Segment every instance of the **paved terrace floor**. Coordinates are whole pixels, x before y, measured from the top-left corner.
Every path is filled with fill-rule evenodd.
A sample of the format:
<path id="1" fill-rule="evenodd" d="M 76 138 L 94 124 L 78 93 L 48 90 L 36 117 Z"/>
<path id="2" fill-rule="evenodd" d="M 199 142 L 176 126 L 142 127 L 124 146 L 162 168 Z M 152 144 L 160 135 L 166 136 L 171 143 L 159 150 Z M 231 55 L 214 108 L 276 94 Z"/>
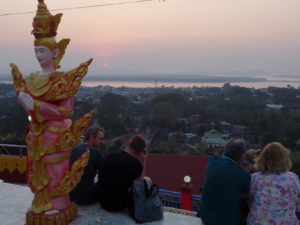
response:
<path id="1" fill-rule="evenodd" d="M 25 214 L 31 203 L 33 196 L 30 190 L 27 186 L 5 183 L 0 180 L 0 225 L 25 225 Z M 102 209 L 98 204 L 94 204 L 94 205 L 82 207 L 79 207 L 79 214 L 76 220 L 75 220 L 69 225 L 137 225 L 126 213 L 110 213 Z M 200 225 L 202 224 L 200 219 L 196 217 L 181 215 L 173 213 L 168 212 L 164 212 L 164 218 L 163 220 L 150 223 L 144 223 L 144 225 Z"/>

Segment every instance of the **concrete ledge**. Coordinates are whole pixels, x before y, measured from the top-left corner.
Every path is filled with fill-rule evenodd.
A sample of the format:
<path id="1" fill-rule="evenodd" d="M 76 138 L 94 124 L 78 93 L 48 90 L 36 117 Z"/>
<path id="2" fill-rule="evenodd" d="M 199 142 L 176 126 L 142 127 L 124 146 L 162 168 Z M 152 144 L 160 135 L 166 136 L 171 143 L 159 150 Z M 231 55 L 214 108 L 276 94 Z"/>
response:
<path id="1" fill-rule="evenodd" d="M 135 221 L 129 217 L 127 213 L 123 212 L 124 213 L 114 213 L 108 212 L 102 209 L 98 204 L 87 206 L 79 206 L 79 215 L 75 221 L 74 221 L 69 225 L 136 225 Z M 197 217 L 171 213 L 172 212 L 164 212 L 164 217 L 161 221 L 157 221 L 149 223 L 142 223 L 145 225 L 201 225 L 201 220 Z"/>
<path id="2" fill-rule="evenodd" d="M 33 195 L 28 187 L 23 185 L 17 185 L 5 183 L 0 180 L 0 217 L 1 219 L 0 224 L 7 225 L 25 225 L 25 214 L 28 208 L 30 207 Z M 111 213 L 106 211 L 101 208 L 99 204 L 95 204 L 88 206 L 80 206 L 78 216 L 70 225 L 136 225 L 135 221 L 130 218 L 125 212 L 121 213 Z M 202 224 L 200 219 L 196 217 L 192 216 L 183 215 L 176 213 L 168 212 L 164 212 L 164 219 L 160 221 L 157 221 L 149 223 L 143 223 L 146 225 L 200 225 Z"/>

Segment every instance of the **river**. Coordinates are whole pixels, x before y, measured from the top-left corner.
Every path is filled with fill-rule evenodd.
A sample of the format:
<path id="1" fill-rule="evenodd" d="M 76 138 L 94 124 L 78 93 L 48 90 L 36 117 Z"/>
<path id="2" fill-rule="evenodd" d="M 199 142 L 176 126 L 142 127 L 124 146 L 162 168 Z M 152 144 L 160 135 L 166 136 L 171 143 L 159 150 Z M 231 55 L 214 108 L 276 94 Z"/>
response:
<path id="1" fill-rule="evenodd" d="M 151 88 L 164 86 L 165 87 L 177 87 L 175 88 L 182 87 L 222 87 L 224 84 L 224 82 L 158 82 L 152 81 L 154 82 L 142 81 L 141 82 L 133 81 L 83 81 L 83 86 L 95 87 L 100 85 L 105 86 L 120 87 L 125 86 L 123 87 L 140 88 L 145 88 L 149 87 Z M 232 82 L 231 85 L 237 85 L 243 87 L 259 89 L 262 88 L 266 88 L 270 86 L 279 87 L 287 87 L 287 85 L 289 85 L 293 87 L 298 88 L 300 87 L 300 80 L 296 79 L 292 80 L 274 80 L 258 82 Z"/>

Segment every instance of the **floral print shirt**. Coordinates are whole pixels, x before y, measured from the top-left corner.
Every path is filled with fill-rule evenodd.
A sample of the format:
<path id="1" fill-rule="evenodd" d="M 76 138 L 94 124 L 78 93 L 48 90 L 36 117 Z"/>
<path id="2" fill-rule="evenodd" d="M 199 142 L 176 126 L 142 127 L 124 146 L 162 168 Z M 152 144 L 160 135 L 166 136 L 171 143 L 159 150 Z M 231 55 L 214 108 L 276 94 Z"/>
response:
<path id="1" fill-rule="evenodd" d="M 291 172 L 286 172 L 279 174 L 269 174 L 258 172 L 252 175 L 250 188 L 251 204 L 250 211 L 247 220 L 247 225 L 299 225 L 299 222 L 296 216 L 296 212 L 300 211 L 300 184 L 297 175 Z"/>

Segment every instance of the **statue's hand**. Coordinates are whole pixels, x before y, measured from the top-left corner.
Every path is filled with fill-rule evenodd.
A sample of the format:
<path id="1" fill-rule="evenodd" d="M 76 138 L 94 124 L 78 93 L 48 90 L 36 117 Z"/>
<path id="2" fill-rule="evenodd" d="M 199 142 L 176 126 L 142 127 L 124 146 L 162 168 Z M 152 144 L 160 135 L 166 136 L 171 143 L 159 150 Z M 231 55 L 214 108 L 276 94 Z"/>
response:
<path id="1" fill-rule="evenodd" d="M 12 63 L 10 63 L 11 69 L 11 73 L 13 77 L 13 81 L 15 88 L 17 96 L 21 91 L 25 90 L 24 89 L 25 83 L 22 77 L 23 77 L 22 74 L 17 66 L 18 65 L 16 65 Z"/>
<path id="2" fill-rule="evenodd" d="M 34 101 L 32 97 L 28 94 L 24 92 L 20 92 L 18 96 L 18 99 L 20 103 L 26 110 L 27 111 L 33 111 L 34 107 Z"/>

